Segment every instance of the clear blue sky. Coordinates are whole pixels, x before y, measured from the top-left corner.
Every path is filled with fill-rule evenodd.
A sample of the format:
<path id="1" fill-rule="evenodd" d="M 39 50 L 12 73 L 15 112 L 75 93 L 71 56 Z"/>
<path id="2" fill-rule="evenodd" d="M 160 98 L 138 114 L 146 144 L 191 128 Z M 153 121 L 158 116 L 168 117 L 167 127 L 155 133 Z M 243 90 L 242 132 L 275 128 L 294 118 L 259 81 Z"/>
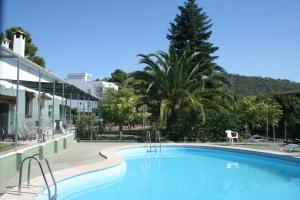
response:
<path id="1" fill-rule="evenodd" d="M 36 0 L 4 0 L 4 28 L 15 26 L 21 26 L 31 33 L 34 42 L 39 48 L 39 54 L 46 59 L 47 68 L 62 77 L 66 77 L 68 72 L 91 72 L 95 78 L 103 78 L 109 75 L 114 69 L 119 68 L 129 72 L 143 68 L 138 63 L 137 54 L 154 52 L 158 50 L 167 50 L 169 43 L 166 37 L 170 23 L 178 12 L 177 5 L 182 5 L 185 0 L 111 0 L 107 1 L 87 0 L 51 0 L 46 1 Z M 199 0 L 198 4 L 203 7 L 207 14 L 213 22 L 211 41 L 221 49 L 216 54 L 220 57 L 216 62 L 231 73 L 287 79 L 300 82 L 300 0 Z"/>

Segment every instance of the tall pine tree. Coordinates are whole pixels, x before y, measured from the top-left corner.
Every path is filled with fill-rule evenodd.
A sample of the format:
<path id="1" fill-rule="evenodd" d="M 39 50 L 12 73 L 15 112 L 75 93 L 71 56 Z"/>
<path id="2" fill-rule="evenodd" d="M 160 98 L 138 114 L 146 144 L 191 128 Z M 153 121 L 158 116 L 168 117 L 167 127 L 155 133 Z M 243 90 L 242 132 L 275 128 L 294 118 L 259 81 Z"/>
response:
<path id="1" fill-rule="evenodd" d="M 170 47 L 175 48 L 180 55 L 183 51 L 194 52 L 200 52 L 202 58 L 206 58 L 210 61 L 212 61 L 218 57 L 212 54 L 219 49 L 211 43 L 209 42 L 212 32 L 210 29 L 212 25 L 211 21 L 203 10 L 203 8 L 199 8 L 195 0 L 187 0 L 183 6 L 179 6 L 180 14 L 176 15 L 174 22 L 170 23 L 170 27 L 169 31 L 170 33 L 166 36 L 170 41 Z"/>

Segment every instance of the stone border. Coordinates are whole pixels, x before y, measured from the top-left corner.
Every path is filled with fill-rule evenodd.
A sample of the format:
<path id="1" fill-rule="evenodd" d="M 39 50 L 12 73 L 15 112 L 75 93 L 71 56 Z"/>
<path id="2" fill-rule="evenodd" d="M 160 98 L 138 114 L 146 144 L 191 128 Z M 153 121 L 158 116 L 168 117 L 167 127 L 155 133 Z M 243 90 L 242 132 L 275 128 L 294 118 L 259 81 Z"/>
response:
<path id="1" fill-rule="evenodd" d="M 116 166 L 121 164 L 125 160 L 121 156 L 117 154 L 118 150 L 137 147 L 145 147 L 145 142 L 140 144 L 130 144 L 121 145 L 110 147 L 104 149 L 99 152 L 99 155 L 103 156 L 106 160 L 91 164 L 61 170 L 54 172 L 54 176 L 57 182 L 64 180 L 64 179 L 84 173 L 99 170 Z M 37 194 L 41 193 L 44 188 L 44 181 L 42 176 L 35 178 L 31 180 L 31 185 L 28 189 L 27 186 L 23 186 L 21 195 L 18 194 L 18 188 L 16 187 L 12 188 L 9 192 L 3 195 L 0 200 L 34 200 Z M 189 143 L 166 143 L 161 146 L 175 146 L 198 147 L 210 147 L 224 149 L 242 150 L 255 153 L 264 153 L 269 154 L 275 156 L 287 156 L 287 158 L 295 158 L 300 160 L 300 153 L 291 153 L 279 152 L 267 150 L 257 150 L 249 148 L 230 146 L 225 146 L 210 144 L 201 144 L 197 143 L 193 144 Z M 47 174 L 47 179 L 51 180 L 50 174 Z"/>

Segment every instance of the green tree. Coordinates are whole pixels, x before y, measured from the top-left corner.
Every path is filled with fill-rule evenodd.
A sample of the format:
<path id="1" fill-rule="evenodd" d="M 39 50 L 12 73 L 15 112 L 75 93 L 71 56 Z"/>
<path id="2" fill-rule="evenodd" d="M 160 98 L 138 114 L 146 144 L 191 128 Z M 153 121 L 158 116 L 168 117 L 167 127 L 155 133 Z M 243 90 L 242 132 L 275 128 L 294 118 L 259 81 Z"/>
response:
<path id="1" fill-rule="evenodd" d="M 32 56 L 34 57 L 30 57 L 30 60 L 35 63 L 39 65 L 44 68 L 45 68 L 45 63 L 46 65 L 44 58 L 43 58 L 39 56 Z"/>
<path id="2" fill-rule="evenodd" d="M 170 27 L 169 31 L 170 33 L 166 36 L 170 41 L 171 47 L 175 48 L 177 52 L 181 54 L 186 51 L 189 52 L 200 52 L 202 58 L 207 59 L 211 61 L 218 57 L 211 55 L 219 49 L 211 43 L 209 42 L 212 32 L 210 29 L 212 25 L 211 21 L 203 10 L 203 8 L 199 8 L 195 0 L 187 0 L 183 6 L 179 6 L 180 13 L 175 18 L 174 22 L 170 23 Z"/>
<path id="3" fill-rule="evenodd" d="M 276 93 L 285 93 L 289 91 L 300 91 L 300 83 L 295 82 L 288 80 L 277 79 L 258 77 L 244 76 L 236 74 L 227 74 L 228 81 L 229 79 L 231 83 L 231 87 L 230 89 L 232 93 L 236 98 L 237 99 L 241 99 L 246 96 L 261 95 Z"/>
<path id="4" fill-rule="evenodd" d="M 293 137 L 294 138 L 299 138 L 300 136 L 300 131 L 299 133 L 300 127 L 300 99 L 295 96 L 291 95 L 281 94 L 276 94 L 271 96 L 271 98 L 277 102 L 281 107 L 283 112 L 282 118 L 279 125 L 281 130 L 282 136 L 284 132 L 284 122 L 285 124 L 286 122 L 288 135 Z"/>
<path id="5" fill-rule="evenodd" d="M 140 99 L 140 97 L 134 94 L 133 90 L 124 87 L 124 88 L 119 89 L 118 91 L 114 90 L 108 90 L 108 91 L 104 93 L 104 98 L 100 103 L 99 107 L 100 111 L 103 115 L 104 120 L 110 122 L 118 124 L 119 128 L 120 136 L 120 141 L 122 137 L 122 132 L 124 124 L 126 124 L 132 121 L 132 120 L 136 120 L 139 110 L 138 108 Z"/>
<path id="6" fill-rule="evenodd" d="M 165 126 L 169 129 L 175 118 L 178 111 L 184 107 L 189 107 L 194 110 L 200 110 L 204 120 L 204 108 L 208 107 L 217 108 L 224 108 L 224 99 L 232 100 L 222 88 L 211 87 L 207 87 L 207 83 L 216 84 L 224 83 L 225 79 L 224 80 L 221 72 L 214 70 L 209 70 L 211 66 L 204 60 L 198 60 L 199 53 L 194 53 L 191 55 L 184 53 L 182 55 L 178 55 L 175 50 L 171 48 L 168 53 L 162 52 L 158 52 L 157 54 L 139 55 L 141 58 L 140 63 L 147 64 L 143 71 L 138 71 L 133 73 L 132 76 L 136 79 L 145 81 L 148 93 L 151 97 L 156 99 L 157 104 L 159 107 L 159 112 L 161 127 Z"/>
<path id="7" fill-rule="evenodd" d="M 32 61 L 33 62 L 41 66 L 41 67 L 45 67 L 45 62 L 44 58 L 41 57 L 36 55 L 38 50 L 38 47 L 32 43 L 32 41 L 31 34 L 25 30 L 21 27 L 11 27 L 5 31 L 5 37 L 11 41 L 13 41 L 13 33 L 17 31 L 18 30 L 24 32 L 26 36 L 25 41 L 25 57 Z M 11 42 L 9 48 L 12 49 L 13 49 L 13 42 Z"/>
<path id="8" fill-rule="evenodd" d="M 282 110 L 280 105 L 275 101 L 269 98 L 260 96 L 248 96 L 242 99 L 243 100 L 238 101 L 236 109 L 237 114 L 239 115 L 244 124 L 250 124 L 252 128 L 253 131 L 258 130 L 262 131 L 264 127 L 268 124 L 269 126 L 273 124 L 274 125 L 278 125 L 280 118 L 281 120 L 282 114 Z"/>
<path id="9" fill-rule="evenodd" d="M 222 141 L 226 140 L 225 130 L 229 130 L 240 131 L 243 126 L 240 121 L 239 116 L 231 109 L 223 109 L 222 111 L 213 109 L 206 109 L 206 119 L 205 123 L 202 123 L 201 118 L 201 113 L 196 111 L 191 111 L 187 108 L 180 110 L 176 121 L 172 127 L 170 137 L 171 140 L 206 141 Z"/>
<path id="10" fill-rule="evenodd" d="M 97 130 L 96 121 L 96 116 L 93 114 L 82 114 L 79 116 L 80 115 L 75 115 L 74 118 L 75 122 L 78 126 L 77 127 L 77 132 L 76 136 L 78 140 L 88 140 L 97 139 L 97 136 L 102 132 L 101 125 Z"/>
<path id="11" fill-rule="evenodd" d="M 111 74 L 111 78 L 107 80 L 110 82 L 112 82 L 116 84 L 120 87 L 124 86 L 125 82 L 128 77 L 128 74 L 122 70 L 121 69 L 117 69 Z"/>

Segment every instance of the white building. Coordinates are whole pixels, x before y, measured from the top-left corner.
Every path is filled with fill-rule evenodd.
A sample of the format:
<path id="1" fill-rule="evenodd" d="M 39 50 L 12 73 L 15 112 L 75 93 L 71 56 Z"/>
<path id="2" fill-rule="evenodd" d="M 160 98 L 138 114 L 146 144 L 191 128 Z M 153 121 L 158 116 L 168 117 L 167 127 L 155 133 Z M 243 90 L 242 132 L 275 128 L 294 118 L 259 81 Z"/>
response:
<path id="1" fill-rule="evenodd" d="M 24 137 L 29 123 L 34 124 L 38 124 L 39 128 L 48 127 L 55 130 L 55 123 L 64 123 L 72 121 L 71 109 L 67 109 L 68 105 L 66 99 L 71 99 L 75 97 L 81 100 L 87 98 L 94 101 L 98 100 L 98 98 L 71 84 L 69 84 L 63 79 L 27 59 L 25 56 L 25 43 L 26 35 L 20 31 L 14 32 L 13 50 L 9 50 L 9 41 L 2 38 L 0 49 L 0 129 L 1 133 L 18 135 L 20 137 Z"/>
<path id="2" fill-rule="evenodd" d="M 115 84 L 110 82 L 102 81 L 92 80 L 92 74 L 87 73 L 83 72 L 85 73 L 72 73 L 68 74 L 67 78 L 67 82 L 74 85 L 79 88 L 94 96 L 101 98 L 101 94 L 106 91 L 110 89 L 118 90 L 118 86 Z M 94 107 L 93 103 L 94 104 L 98 102 L 84 101 L 79 101 L 79 108 L 81 112 L 90 112 L 92 107 Z M 73 108 L 77 107 L 77 101 L 73 100 L 71 104 Z M 76 98 L 77 97 L 73 98 L 76 99 Z"/>

